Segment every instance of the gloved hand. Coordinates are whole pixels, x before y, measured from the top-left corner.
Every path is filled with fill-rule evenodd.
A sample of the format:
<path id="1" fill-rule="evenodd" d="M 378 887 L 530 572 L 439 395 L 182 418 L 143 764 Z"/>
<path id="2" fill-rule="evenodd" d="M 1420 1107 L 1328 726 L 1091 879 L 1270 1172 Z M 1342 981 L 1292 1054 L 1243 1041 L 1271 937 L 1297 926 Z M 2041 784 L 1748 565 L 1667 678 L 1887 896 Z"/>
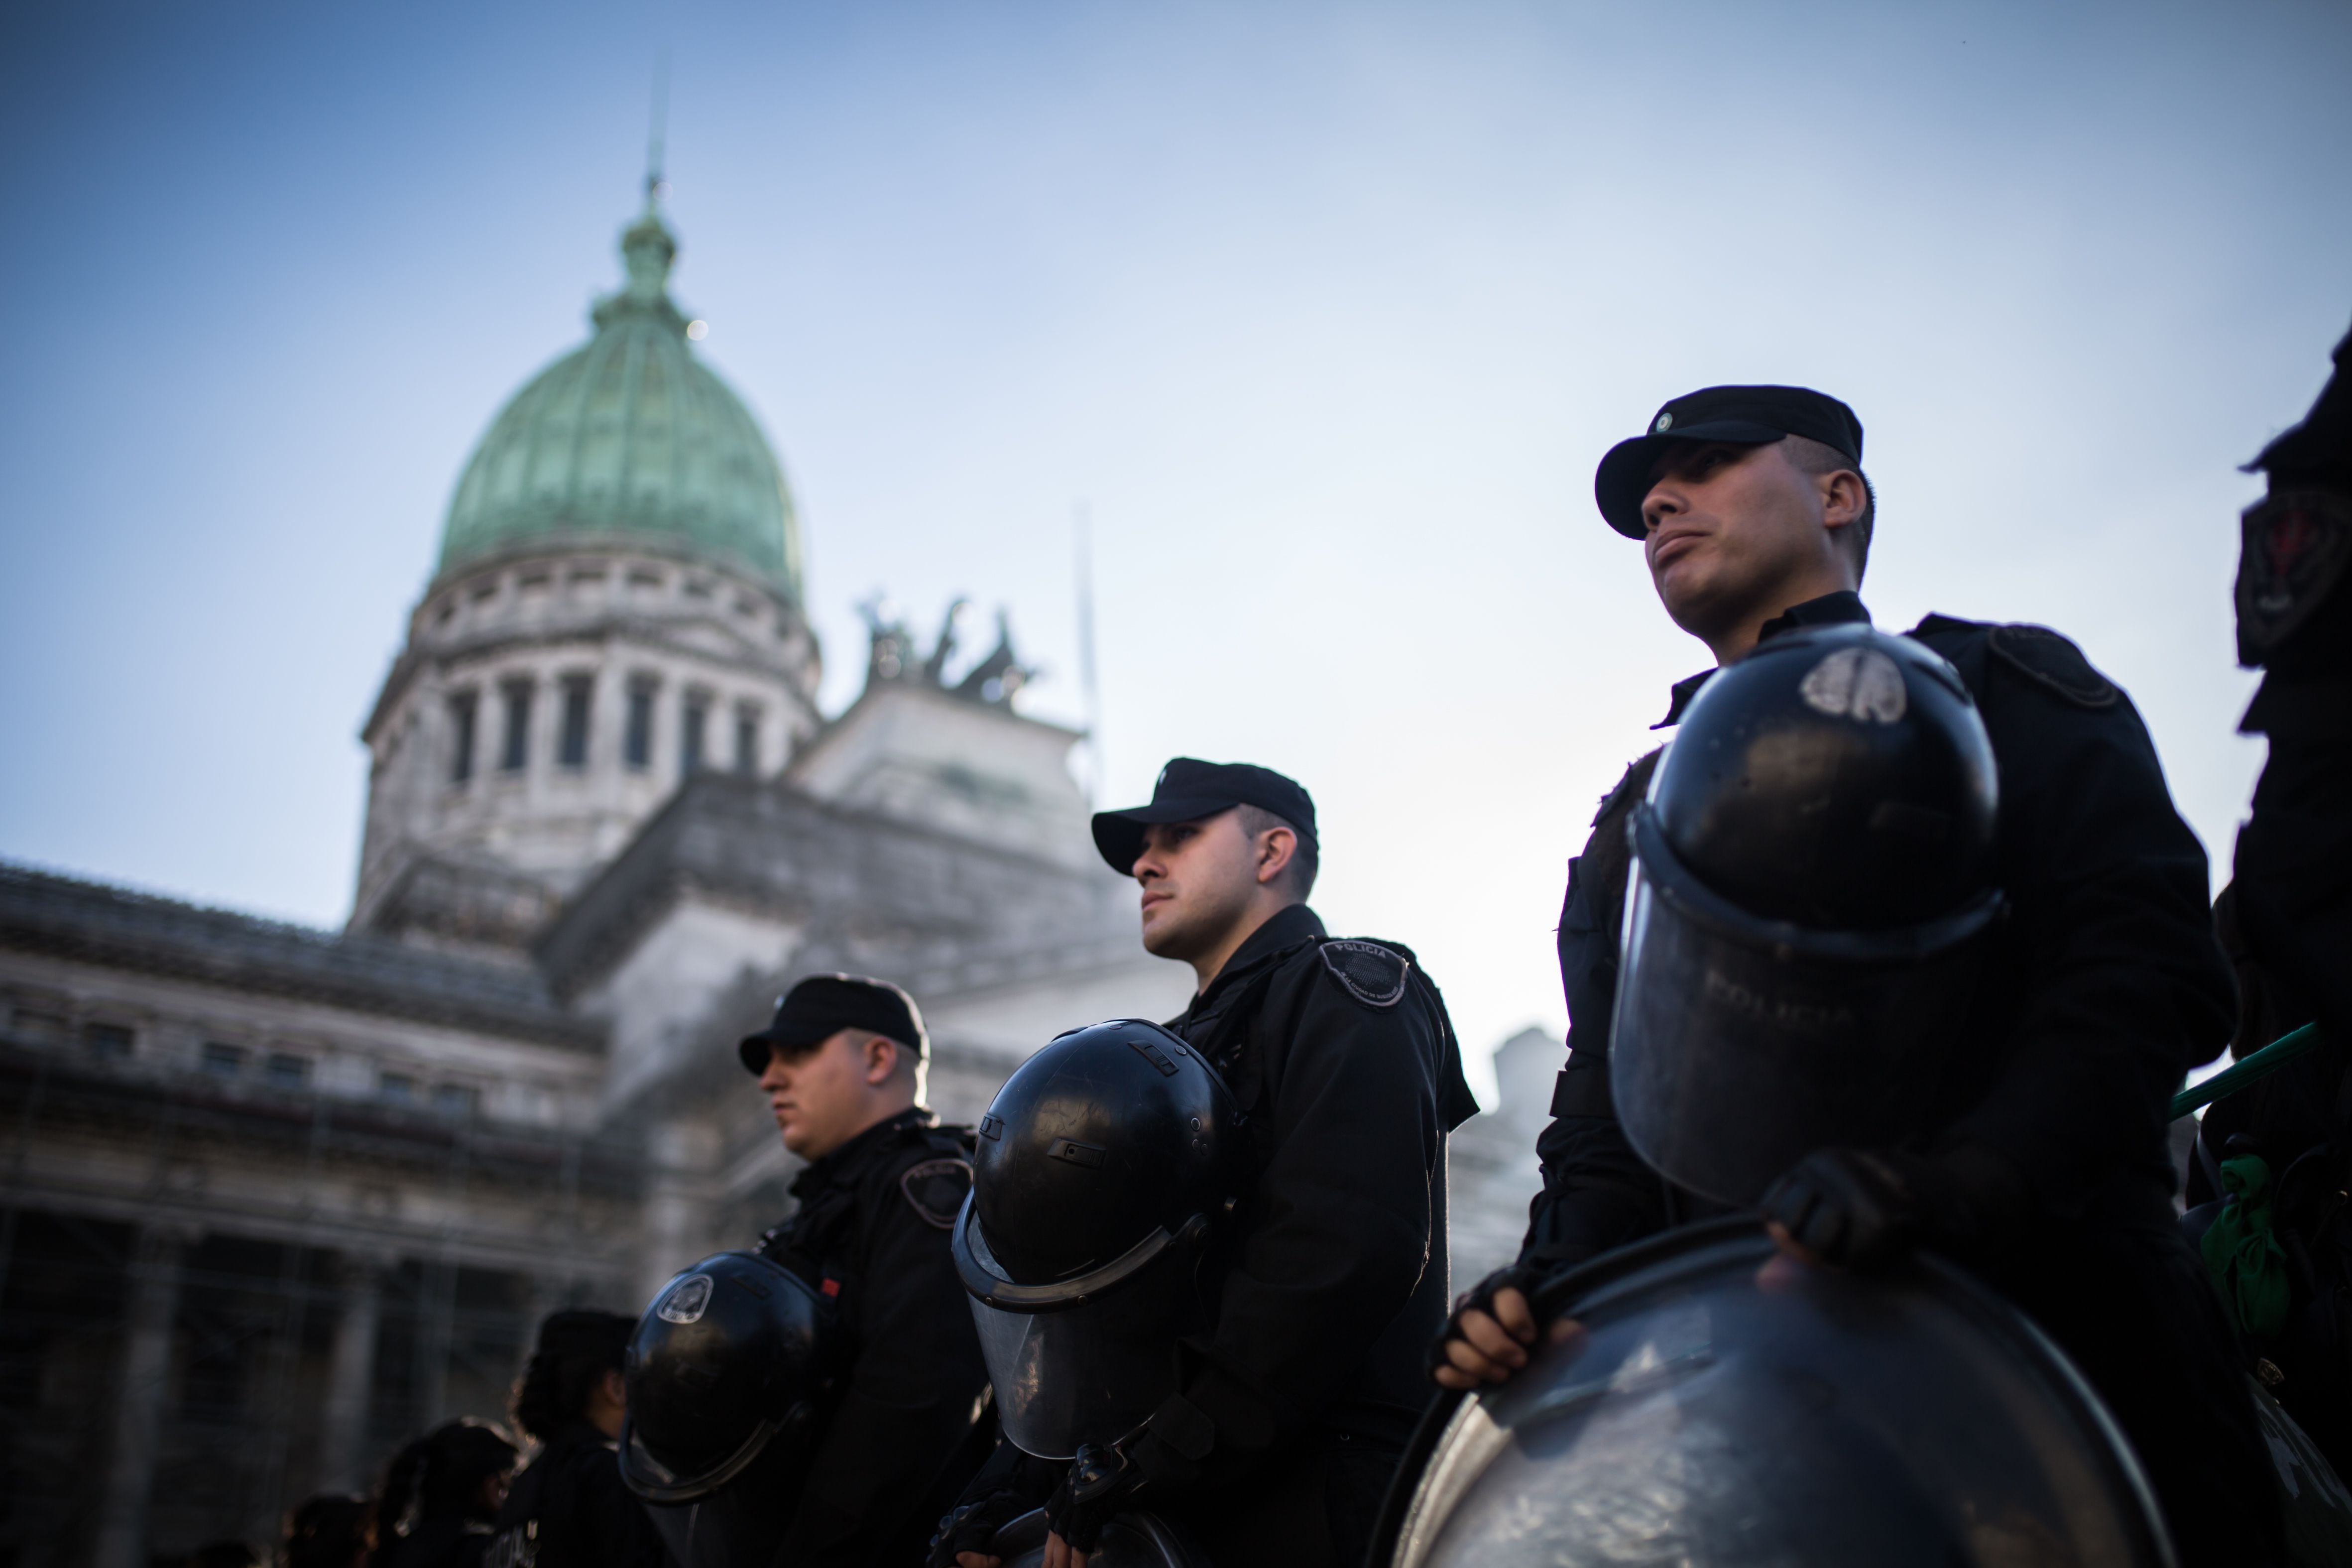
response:
<path id="1" fill-rule="evenodd" d="M 1141 1474 L 1119 1447 L 1082 1443 L 1061 1484 L 1045 1506 L 1050 1529 L 1076 1552 L 1091 1553 L 1097 1546 L 1102 1530 L 1141 1483 Z"/>
<path id="2" fill-rule="evenodd" d="M 926 1568 L 954 1568 L 958 1552 L 989 1553 L 996 1533 L 1013 1519 L 1029 1510 L 1031 1504 L 1012 1489 L 997 1489 L 960 1505 L 942 1519 L 929 1546 Z"/>
<path id="3" fill-rule="evenodd" d="M 1426 1356 L 1426 1370 L 1433 1373 L 1453 1364 L 1448 1356 L 1448 1342 L 1464 1339 L 1463 1320 L 1466 1312 L 1475 1311 L 1496 1320 L 1495 1300 L 1497 1293 L 1508 1288 L 1531 1301 L 1536 1287 L 1548 1272 L 1543 1268 L 1515 1263 L 1493 1271 L 1456 1299 L 1453 1310 L 1439 1335 L 1431 1342 Z"/>
<path id="4" fill-rule="evenodd" d="M 2021 1215 L 2032 1198 L 2027 1180 L 2005 1158 L 1979 1145 L 1962 1145 L 1935 1155 L 1832 1148 L 1810 1154 L 1771 1187 L 1759 1205 L 1760 1215 L 1790 1244 L 1823 1262 L 1866 1270 L 1894 1265 L 1921 1241 L 1964 1257 L 1987 1246 Z"/>

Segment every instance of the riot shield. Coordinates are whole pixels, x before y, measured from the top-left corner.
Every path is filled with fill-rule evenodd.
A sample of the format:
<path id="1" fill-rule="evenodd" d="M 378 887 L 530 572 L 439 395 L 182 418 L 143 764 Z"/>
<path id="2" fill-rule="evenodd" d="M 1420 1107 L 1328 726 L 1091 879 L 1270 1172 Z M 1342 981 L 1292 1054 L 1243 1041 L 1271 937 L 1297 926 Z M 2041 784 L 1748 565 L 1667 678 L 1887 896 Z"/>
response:
<path id="1" fill-rule="evenodd" d="M 1088 1556 L 1088 1568 L 1214 1568 L 1182 1530 L 1151 1514 L 1139 1511 L 1119 1513 L 1104 1528 L 1097 1551 Z M 1040 1568 L 1048 1531 L 1045 1511 L 1037 1510 L 1017 1517 L 1000 1530 L 989 1550 L 1008 1568 Z"/>
<path id="2" fill-rule="evenodd" d="M 1781 1258 L 1753 1220 L 1738 1218 L 1689 1227 L 1613 1254 L 1547 1282 L 1535 1302 L 1543 1321 L 1574 1318 L 1584 1332 L 1538 1352 L 1524 1372 L 1499 1388 L 1441 1397 L 1423 1421 L 1387 1500 L 1370 1561 L 1383 1568 L 1558 1568 L 1585 1564 L 1673 1564 L 1679 1568 L 1826 1568 L 1904 1563 L 2001 1568 L 2171 1568 L 2174 1559 L 2146 1479 L 2104 1407 L 2058 1350 L 2021 1315 L 1951 1266 L 1927 1257 L 1884 1279 L 1809 1268 Z"/>
<path id="3" fill-rule="evenodd" d="M 2352 1494 L 2304 1430 L 2259 1382 L 2249 1376 L 2248 1386 L 2272 1460 L 2284 1520 L 2286 1560 L 2291 1568 L 2328 1568 L 2352 1562 Z"/>

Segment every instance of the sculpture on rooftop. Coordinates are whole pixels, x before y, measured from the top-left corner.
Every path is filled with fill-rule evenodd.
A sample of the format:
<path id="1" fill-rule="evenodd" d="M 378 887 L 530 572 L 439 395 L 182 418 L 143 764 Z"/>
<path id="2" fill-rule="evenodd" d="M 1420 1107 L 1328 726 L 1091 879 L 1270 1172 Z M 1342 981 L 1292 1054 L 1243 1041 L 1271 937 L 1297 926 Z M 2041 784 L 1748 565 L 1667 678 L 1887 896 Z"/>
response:
<path id="1" fill-rule="evenodd" d="M 961 595 L 950 603 L 929 655 L 917 662 L 917 639 L 903 616 L 878 593 L 857 606 L 869 631 L 870 649 L 867 684 L 894 682 L 925 686 L 963 700 L 1010 710 L 1015 695 L 1037 674 L 1037 668 L 1022 663 L 1013 648 L 1007 613 L 1001 607 L 996 614 L 997 639 L 992 650 L 950 684 L 946 671 L 959 647 L 959 623 L 971 603 Z"/>

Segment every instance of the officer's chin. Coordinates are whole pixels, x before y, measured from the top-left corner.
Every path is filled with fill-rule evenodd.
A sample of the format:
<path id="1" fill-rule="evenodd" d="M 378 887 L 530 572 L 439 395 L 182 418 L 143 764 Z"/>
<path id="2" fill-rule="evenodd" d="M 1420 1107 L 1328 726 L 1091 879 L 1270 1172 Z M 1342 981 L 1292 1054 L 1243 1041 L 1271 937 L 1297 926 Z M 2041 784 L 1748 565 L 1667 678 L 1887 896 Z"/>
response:
<path id="1" fill-rule="evenodd" d="M 1185 954 L 1174 950 L 1184 946 L 1181 923 L 1164 904 L 1143 917 L 1140 934 L 1142 946 L 1152 955 L 1166 958 L 1181 958 Z"/>

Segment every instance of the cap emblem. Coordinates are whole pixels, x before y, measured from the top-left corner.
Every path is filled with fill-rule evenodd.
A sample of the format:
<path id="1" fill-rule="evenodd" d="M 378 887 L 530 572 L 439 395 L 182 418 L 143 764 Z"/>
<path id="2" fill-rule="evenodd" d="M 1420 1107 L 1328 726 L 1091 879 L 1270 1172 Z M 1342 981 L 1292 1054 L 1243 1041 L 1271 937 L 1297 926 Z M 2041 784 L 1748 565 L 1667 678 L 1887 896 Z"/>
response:
<path id="1" fill-rule="evenodd" d="M 1810 670 L 1800 684 L 1800 694 L 1808 706 L 1828 716 L 1849 718 L 1860 723 L 1893 724 L 1902 720 L 1907 709 L 1907 690 L 1901 672 L 1891 658 L 1874 650 L 1848 647 L 1829 654 Z"/>
<path id="2" fill-rule="evenodd" d="M 1664 434 L 1670 429 L 1674 422 L 1674 415 L 1668 410 L 1658 415 L 1653 428 L 1654 434 Z"/>

